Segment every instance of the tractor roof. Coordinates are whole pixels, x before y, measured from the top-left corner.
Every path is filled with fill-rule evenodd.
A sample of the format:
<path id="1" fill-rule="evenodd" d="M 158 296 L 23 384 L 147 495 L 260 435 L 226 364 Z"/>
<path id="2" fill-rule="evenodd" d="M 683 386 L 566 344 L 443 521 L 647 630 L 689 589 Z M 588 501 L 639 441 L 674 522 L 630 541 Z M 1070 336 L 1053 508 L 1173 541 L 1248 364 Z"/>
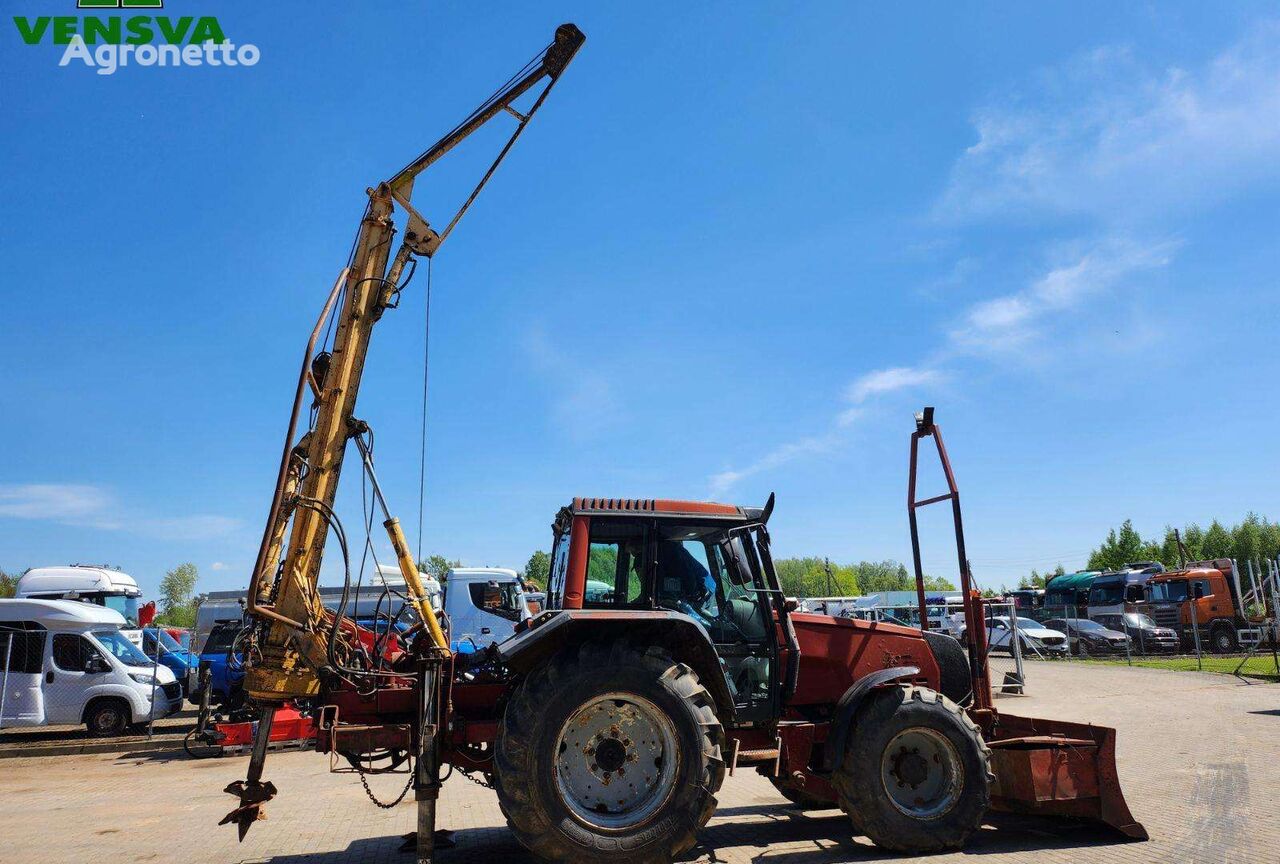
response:
<path id="1" fill-rule="evenodd" d="M 639 499 L 576 497 L 566 509 L 570 515 L 589 515 L 612 516 L 644 515 L 656 518 L 677 518 L 722 519 L 745 522 L 758 520 L 764 512 L 763 508 L 711 502 L 664 499 Z"/>

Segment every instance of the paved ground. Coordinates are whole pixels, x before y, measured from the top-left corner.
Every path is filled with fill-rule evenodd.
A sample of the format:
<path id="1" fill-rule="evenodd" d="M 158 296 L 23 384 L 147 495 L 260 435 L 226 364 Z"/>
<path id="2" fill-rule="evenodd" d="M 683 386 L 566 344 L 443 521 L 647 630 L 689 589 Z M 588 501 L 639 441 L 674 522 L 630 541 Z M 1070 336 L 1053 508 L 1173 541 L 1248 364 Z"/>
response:
<path id="1" fill-rule="evenodd" d="M 991 864 L 1018 862 L 1238 864 L 1280 861 L 1280 684 L 1243 684 L 1227 676 L 1054 663 L 1029 666 L 1029 696 L 1001 698 L 1002 711 L 1092 722 L 1119 727 L 1119 771 L 1132 810 L 1154 838 L 1146 844 L 1125 844 L 1084 827 L 1047 822 L 1004 822 L 982 831 L 963 853 L 933 857 L 938 862 L 958 862 L 980 854 Z M 0 860 L 27 863 L 84 861 L 311 864 L 408 864 L 412 857 L 397 852 L 400 835 L 413 829 L 414 808 L 408 801 L 387 812 L 367 801 L 355 775 L 328 776 L 326 758 L 313 753 L 276 754 L 269 760 L 267 776 L 282 790 L 266 821 L 255 826 L 243 846 L 236 843 L 233 828 L 215 826 L 232 801 L 221 788 L 243 774 L 243 757 L 195 762 L 170 754 L 143 753 L 5 760 L 1 767 Z M 845 819 L 836 811 L 807 815 L 788 808 L 763 779 L 746 772 L 725 782 L 718 811 L 688 861 L 769 864 L 822 864 L 888 860 L 863 838 L 850 837 Z M 456 776 L 446 784 L 440 814 L 441 826 L 457 829 L 458 848 L 441 856 L 445 864 L 524 862 L 530 860 L 507 834 L 493 794 Z M 374 777 L 374 790 L 388 799 L 398 793 L 397 777 Z"/>

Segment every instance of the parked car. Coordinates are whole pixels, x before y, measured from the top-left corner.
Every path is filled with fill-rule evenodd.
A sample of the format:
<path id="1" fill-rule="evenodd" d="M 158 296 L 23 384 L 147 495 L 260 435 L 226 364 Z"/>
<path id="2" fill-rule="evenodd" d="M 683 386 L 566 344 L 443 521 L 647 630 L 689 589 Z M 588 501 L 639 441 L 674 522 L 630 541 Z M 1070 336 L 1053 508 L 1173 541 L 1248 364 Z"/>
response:
<path id="1" fill-rule="evenodd" d="M 1149 616 L 1143 613 L 1129 612 L 1130 613 L 1101 615 L 1094 616 L 1093 620 L 1112 630 L 1125 633 L 1129 636 L 1132 649 L 1141 653 L 1177 653 L 1180 647 L 1180 640 L 1176 631 L 1170 628 L 1161 627 Z"/>
<path id="2" fill-rule="evenodd" d="M 185 697 L 193 684 L 198 663 L 198 656 L 182 647 L 165 628 L 145 627 L 142 632 L 142 651 L 148 658 L 155 659 L 157 649 L 157 634 L 159 639 L 159 663 L 169 668 L 173 673 Z"/>
<path id="3" fill-rule="evenodd" d="M 80 601 L 13 599 L 0 601 L 0 673 L 6 678 L 3 705 L 0 709 L 0 727 L 85 724 L 92 737 L 120 735 L 131 725 L 169 716 L 182 706 L 182 690 L 168 667 L 155 666 L 124 633 L 126 618 L 112 609 Z"/>
<path id="4" fill-rule="evenodd" d="M 1043 626 L 1066 633 L 1070 641 L 1071 654 L 1082 656 L 1093 654 L 1123 654 L 1128 650 L 1129 638 L 1124 632 L 1110 629 L 1090 619 L 1067 619 L 1060 618 L 1044 621 Z"/>
<path id="5" fill-rule="evenodd" d="M 1063 631 L 1040 624 L 1031 619 L 1019 617 L 1016 623 L 1016 628 L 1023 655 L 1036 654 L 1047 656 L 1065 656 L 1068 649 L 1068 639 Z M 994 616 L 987 619 L 987 641 L 990 651 L 1013 653 L 1013 640 L 1014 624 L 1008 616 Z M 963 642 L 965 630 L 962 617 L 956 637 Z"/>

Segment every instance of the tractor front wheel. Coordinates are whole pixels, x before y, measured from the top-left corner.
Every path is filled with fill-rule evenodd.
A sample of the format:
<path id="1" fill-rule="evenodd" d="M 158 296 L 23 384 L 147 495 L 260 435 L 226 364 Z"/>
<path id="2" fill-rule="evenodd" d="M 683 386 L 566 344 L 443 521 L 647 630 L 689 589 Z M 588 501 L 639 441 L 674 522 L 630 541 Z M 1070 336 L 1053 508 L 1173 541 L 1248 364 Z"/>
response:
<path id="1" fill-rule="evenodd" d="M 518 684 L 507 704 L 495 747 L 495 790 L 517 840 L 542 859 L 575 864 L 644 864 L 666 862 L 695 845 L 695 835 L 715 811 L 715 796 L 725 774 L 720 749 L 722 734 L 711 697 L 693 670 L 655 647 L 644 652 L 620 642 L 608 647 L 591 643 L 561 652 Z"/>
<path id="2" fill-rule="evenodd" d="M 833 776 L 841 807 L 859 830 L 880 847 L 901 853 L 923 853 L 960 848 L 980 823 L 990 803 L 990 753 L 977 727 L 958 705 L 933 690 L 909 685 L 879 692 L 856 714 L 842 763 Z"/>

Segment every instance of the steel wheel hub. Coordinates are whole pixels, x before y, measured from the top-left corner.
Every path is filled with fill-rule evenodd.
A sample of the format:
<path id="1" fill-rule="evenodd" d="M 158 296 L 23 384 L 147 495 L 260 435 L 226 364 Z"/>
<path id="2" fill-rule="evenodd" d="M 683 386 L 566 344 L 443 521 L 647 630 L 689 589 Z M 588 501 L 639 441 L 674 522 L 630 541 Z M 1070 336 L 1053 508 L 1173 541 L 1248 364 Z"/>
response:
<path id="1" fill-rule="evenodd" d="M 556 767 L 556 789 L 562 801 L 577 818 L 594 827 L 609 829 L 631 828 L 655 814 L 674 791 L 679 758 L 674 725 L 664 712 L 647 700 L 633 694 L 613 693 L 594 698 L 577 709 L 562 726 L 557 742 Z"/>
<path id="2" fill-rule="evenodd" d="M 881 781 L 889 800 L 900 812 L 917 819 L 935 819 L 950 811 L 959 798 L 962 786 L 962 772 L 957 751 L 948 739 L 938 731 L 923 726 L 902 730 L 888 743 L 881 760 Z"/>

